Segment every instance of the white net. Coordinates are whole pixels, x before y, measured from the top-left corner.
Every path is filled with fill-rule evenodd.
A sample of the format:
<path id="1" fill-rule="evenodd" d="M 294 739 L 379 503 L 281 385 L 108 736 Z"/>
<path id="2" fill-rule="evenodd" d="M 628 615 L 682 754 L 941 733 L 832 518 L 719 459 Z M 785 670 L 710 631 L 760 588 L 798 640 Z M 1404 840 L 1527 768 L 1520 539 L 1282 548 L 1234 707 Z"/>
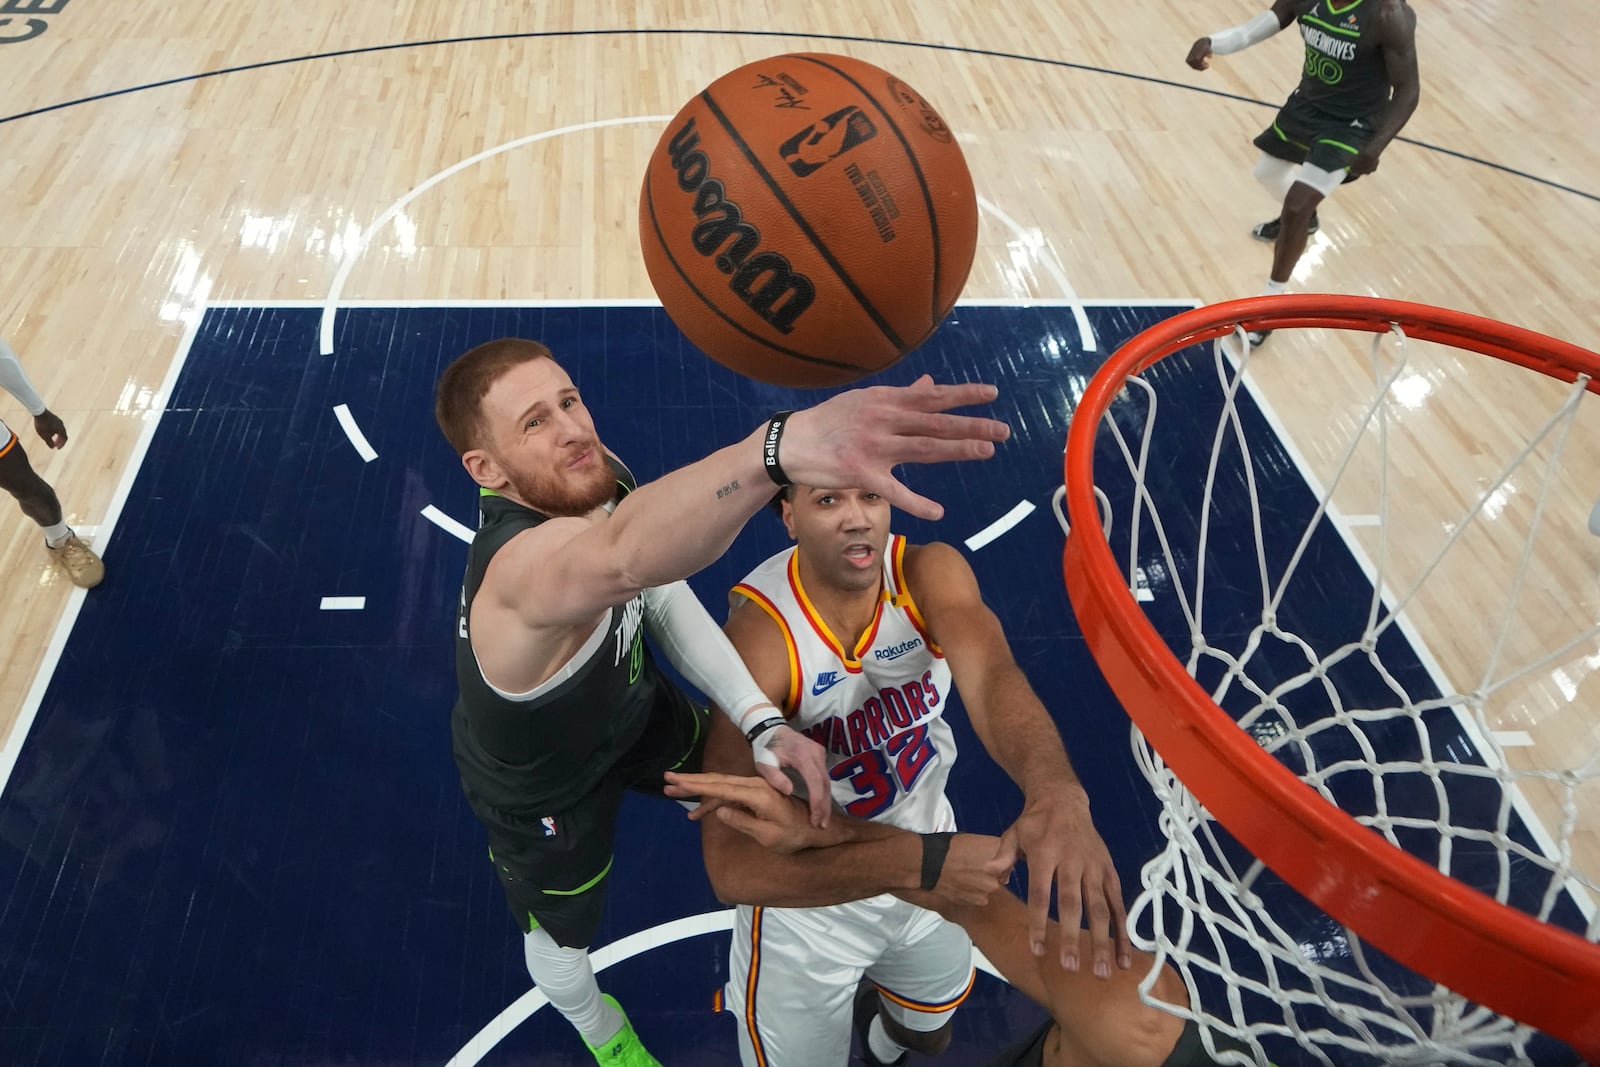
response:
<path id="1" fill-rule="evenodd" d="M 1107 537 L 1135 598 L 1188 671 L 1257 742 L 1327 800 L 1388 841 L 1507 906 L 1599 941 L 1600 692 L 1582 683 L 1600 667 L 1600 588 L 1587 526 L 1600 475 L 1581 461 L 1596 439 L 1577 419 L 1586 388 L 1408 338 L 1398 329 L 1371 338 L 1338 330 L 1314 335 L 1342 384 L 1305 395 L 1329 365 L 1286 367 L 1281 337 L 1255 367 L 1242 333 L 1215 341 L 1211 361 L 1189 360 L 1190 377 L 1210 379 L 1203 398 L 1167 359 L 1131 379 L 1103 418 L 1096 444 L 1095 481 Z M 1137 943 L 1180 970 L 1195 1008 L 1167 1007 L 1252 1047 L 1259 1063 L 1574 1063 L 1570 1050 L 1397 964 L 1288 888 L 1215 822 L 1135 729 L 1134 756 L 1160 802 L 1164 849 L 1146 864 L 1130 920 Z M 1316 419 L 1313 454 L 1301 455 L 1263 396 L 1298 405 L 1297 427 Z M 1466 386 L 1461 361 L 1471 360 L 1477 386 Z"/>

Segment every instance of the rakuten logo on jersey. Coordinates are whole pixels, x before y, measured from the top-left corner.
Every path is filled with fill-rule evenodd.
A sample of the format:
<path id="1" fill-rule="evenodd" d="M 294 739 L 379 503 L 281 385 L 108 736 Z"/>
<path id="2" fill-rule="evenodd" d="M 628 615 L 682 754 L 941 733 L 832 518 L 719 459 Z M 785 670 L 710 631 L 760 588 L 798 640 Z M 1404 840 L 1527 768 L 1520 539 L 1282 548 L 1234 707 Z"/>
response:
<path id="1" fill-rule="evenodd" d="M 887 661 L 896 659 L 921 647 L 923 643 L 920 638 L 914 638 L 906 642 L 873 651 L 874 658 L 880 661 Z"/>

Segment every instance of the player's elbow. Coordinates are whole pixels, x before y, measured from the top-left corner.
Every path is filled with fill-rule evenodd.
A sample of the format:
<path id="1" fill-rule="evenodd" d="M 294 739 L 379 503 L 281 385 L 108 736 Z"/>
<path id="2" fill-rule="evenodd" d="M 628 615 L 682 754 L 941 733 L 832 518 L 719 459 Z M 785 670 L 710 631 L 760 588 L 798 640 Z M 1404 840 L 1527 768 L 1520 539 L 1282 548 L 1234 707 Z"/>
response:
<path id="1" fill-rule="evenodd" d="M 708 859 L 707 870 L 712 889 L 718 901 L 726 906 L 761 904 L 759 892 L 754 880 L 744 875 L 740 866 L 736 864 L 713 865 Z"/>

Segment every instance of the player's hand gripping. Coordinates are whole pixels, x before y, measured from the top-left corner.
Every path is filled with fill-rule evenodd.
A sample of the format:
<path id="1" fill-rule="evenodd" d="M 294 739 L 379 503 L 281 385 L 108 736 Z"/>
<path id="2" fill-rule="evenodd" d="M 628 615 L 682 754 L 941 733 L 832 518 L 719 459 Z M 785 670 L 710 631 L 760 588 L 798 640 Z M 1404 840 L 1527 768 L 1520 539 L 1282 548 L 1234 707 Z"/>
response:
<path id="1" fill-rule="evenodd" d="M 1209 69 L 1212 53 L 1212 39 L 1208 36 L 1197 39 L 1190 48 L 1186 61 L 1191 68 L 1201 71 Z"/>
<path id="2" fill-rule="evenodd" d="M 815 486 L 855 486 L 878 494 L 892 506 L 926 519 L 941 519 L 943 506 L 906 488 L 892 473 L 899 463 L 927 463 L 990 458 L 994 453 L 994 444 L 1009 438 L 1009 426 L 993 419 L 947 414 L 948 409 L 991 402 L 998 396 L 995 386 L 978 383 L 938 385 L 926 374 L 910 386 L 861 388 L 841 393 L 812 408 L 796 412 L 788 422 L 778 448 L 778 463 L 793 482 Z"/>
<path id="3" fill-rule="evenodd" d="M 1101 978 L 1109 978 L 1113 949 L 1119 968 L 1132 966 L 1132 953 L 1119 879 L 1106 846 L 1093 826 L 1087 796 L 1081 787 L 1074 784 L 1027 798 L 1023 811 L 1004 836 L 1027 860 L 1029 876 L 1028 902 L 1030 942 L 1035 955 L 1043 955 L 1052 884 L 1056 891 L 1058 916 L 1062 927 L 1061 966 L 1070 971 L 1079 970 L 1078 936 L 1083 916 L 1087 914 L 1094 973 Z"/>
<path id="4" fill-rule="evenodd" d="M 817 742 L 786 725 L 771 729 L 759 735 L 752 743 L 756 771 L 778 792 L 786 796 L 796 795 L 794 779 L 785 772 L 790 769 L 802 780 L 804 788 L 798 797 L 807 801 L 812 825 L 818 828 L 826 828 L 832 808 L 825 750 Z"/>

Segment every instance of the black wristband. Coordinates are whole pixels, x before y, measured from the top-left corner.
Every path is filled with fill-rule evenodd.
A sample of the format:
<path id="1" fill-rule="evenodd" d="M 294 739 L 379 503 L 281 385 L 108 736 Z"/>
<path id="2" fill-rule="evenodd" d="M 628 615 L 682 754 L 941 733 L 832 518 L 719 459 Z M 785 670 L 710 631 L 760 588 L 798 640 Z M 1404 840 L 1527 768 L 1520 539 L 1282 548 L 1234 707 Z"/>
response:
<path id="1" fill-rule="evenodd" d="M 748 741 L 753 743 L 759 736 L 771 730 L 781 726 L 787 725 L 786 720 L 781 717 L 774 716 L 761 721 L 751 728 L 745 735 Z"/>
<path id="2" fill-rule="evenodd" d="M 920 834 L 923 846 L 920 890 L 931 891 L 936 887 L 943 869 L 954 833 L 950 832 Z"/>
<path id="3" fill-rule="evenodd" d="M 775 413 L 768 421 L 763 442 L 763 462 L 765 471 L 774 483 L 781 487 L 791 484 L 790 479 L 779 464 L 778 456 L 779 446 L 787 420 L 794 414 L 793 409 Z"/>

